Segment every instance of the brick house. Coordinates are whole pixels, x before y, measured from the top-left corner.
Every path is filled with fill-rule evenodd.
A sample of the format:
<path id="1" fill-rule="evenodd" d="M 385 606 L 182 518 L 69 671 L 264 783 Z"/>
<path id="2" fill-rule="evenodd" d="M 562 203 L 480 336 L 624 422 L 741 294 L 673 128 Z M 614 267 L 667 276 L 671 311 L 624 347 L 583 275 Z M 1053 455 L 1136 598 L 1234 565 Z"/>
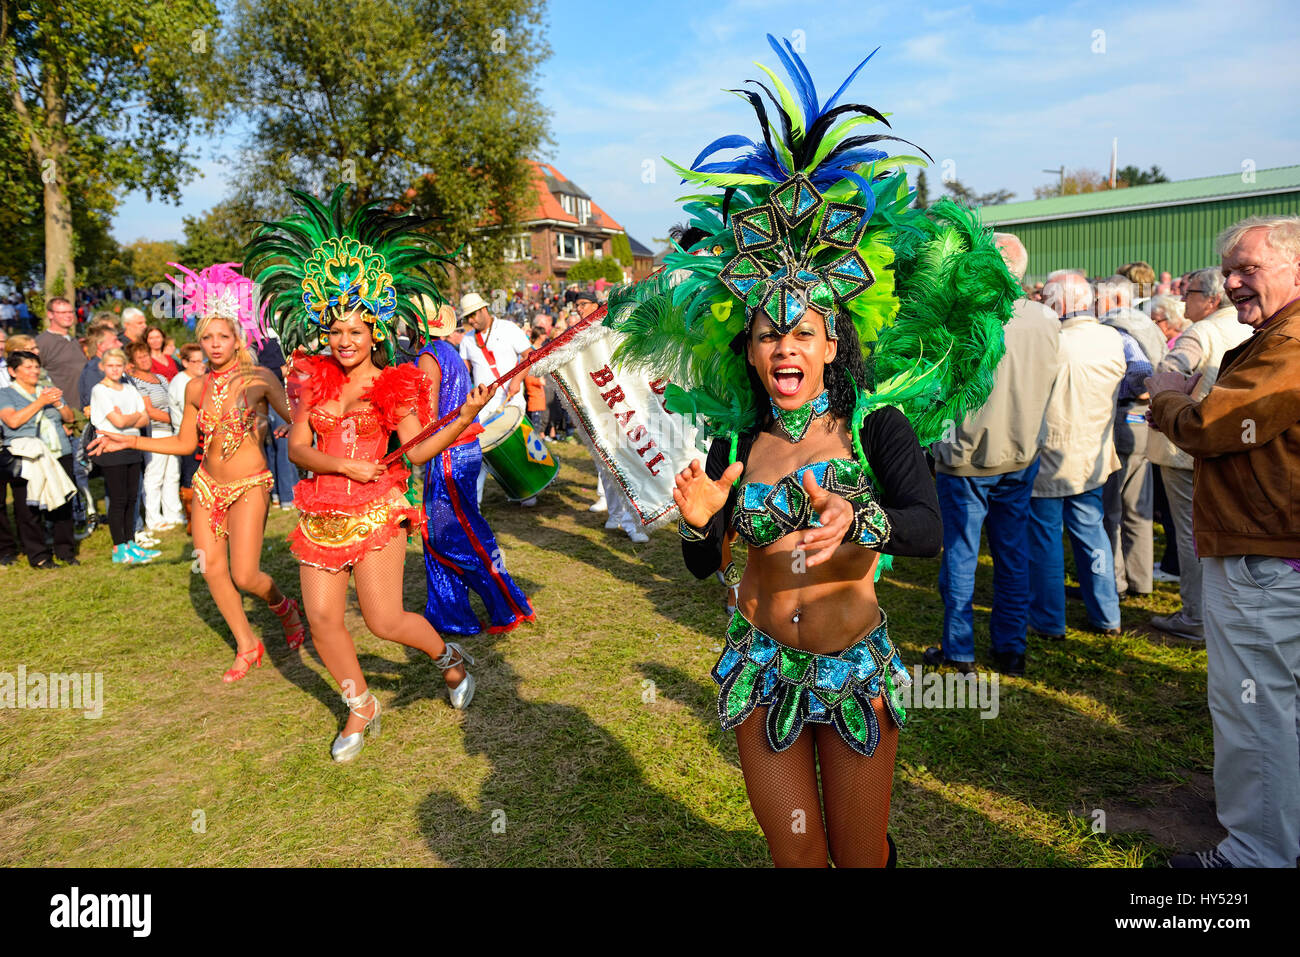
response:
<path id="1" fill-rule="evenodd" d="M 520 232 L 507 247 L 506 257 L 512 272 L 520 283 L 543 282 L 553 277 L 562 282 L 570 267 L 586 257 L 603 258 L 613 256 L 612 243 L 615 236 L 626 235 L 623 227 L 604 211 L 581 187 L 564 177 L 554 166 L 530 160 L 538 201 L 520 224 Z M 629 240 L 634 249 L 634 265 L 631 278 L 637 278 L 637 262 L 635 250 L 640 244 Z"/>

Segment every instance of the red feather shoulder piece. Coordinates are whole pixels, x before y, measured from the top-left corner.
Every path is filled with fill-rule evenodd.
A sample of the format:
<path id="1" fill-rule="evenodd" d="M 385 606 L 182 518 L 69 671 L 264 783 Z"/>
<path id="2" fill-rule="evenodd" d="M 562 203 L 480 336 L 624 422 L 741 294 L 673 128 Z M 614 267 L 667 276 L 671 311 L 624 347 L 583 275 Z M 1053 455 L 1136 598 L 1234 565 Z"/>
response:
<path id="1" fill-rule="evenodd" d="M 413 365 L 403 364 L 384 368 L 363 397 L 367 400 L 380 412 L 386 427 L 392 430 L 408 414 L 414 410 L 421 425 L 425 425 L 434 418 L 431 397 L 432 384 L 429 379 Z"/>
<path id="2" fill-rule="evenodd" d="M 304 404 L 310 407 L 340 397 L 345 376 L 341 367 L 331 356 L 311 356 L 297 349 L 290 357 L 291 369 L 286 381 L 286 389 L 295 412 Z"/>

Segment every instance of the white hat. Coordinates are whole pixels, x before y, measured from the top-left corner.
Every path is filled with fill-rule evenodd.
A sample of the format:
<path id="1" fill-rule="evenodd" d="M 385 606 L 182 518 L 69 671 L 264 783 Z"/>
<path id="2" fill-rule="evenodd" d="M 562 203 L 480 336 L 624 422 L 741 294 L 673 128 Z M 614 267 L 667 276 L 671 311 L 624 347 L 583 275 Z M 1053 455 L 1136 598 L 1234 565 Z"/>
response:
<path id="1" fill-rule="evenodd" d="M 459 318 L 463 319 L 470 315 L 479 311 L 480 309 L 488 307 L 488 303 L 477 293 L 471 292 L 462 297 L 460 303 Z"/>

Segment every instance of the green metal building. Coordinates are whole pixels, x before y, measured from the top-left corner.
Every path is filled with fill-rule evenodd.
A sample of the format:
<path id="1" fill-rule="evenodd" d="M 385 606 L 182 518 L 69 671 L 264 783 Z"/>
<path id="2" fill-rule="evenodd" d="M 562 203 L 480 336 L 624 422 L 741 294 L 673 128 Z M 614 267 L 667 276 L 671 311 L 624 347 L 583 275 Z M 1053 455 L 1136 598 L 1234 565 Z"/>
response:
<path id="1" fill-rule="evenodd" d="M 1189 270 L 1218 265 L 1213 243 L 1219 231 L 1250 215 L 1300 215 L 1300 166 L 1285 167 L 984 207 L 981 211 L 985 224 L 1020 237 L 1030 255 L 1027 281 L 1039 281 L 1051 271 L 1064 268 L 1083 268 L 1089 276 L 1108 276 L 1125 263 L 1140 260 L 1150 263 L 1158 275 L 1165 270 L 1176 276 Z"/>

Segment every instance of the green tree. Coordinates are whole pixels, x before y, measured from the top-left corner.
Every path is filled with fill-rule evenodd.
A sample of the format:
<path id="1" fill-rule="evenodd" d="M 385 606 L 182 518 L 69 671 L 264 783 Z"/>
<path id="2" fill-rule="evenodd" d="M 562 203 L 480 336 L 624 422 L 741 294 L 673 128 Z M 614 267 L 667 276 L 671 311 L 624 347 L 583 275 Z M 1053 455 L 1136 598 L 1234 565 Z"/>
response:
<path id="1" fill-rule="evenodd" d="M 582 282 L 588 282 L 603 278 L 610 282 L 622 282 L 624 278 L 622 270 L 617 261 L 612 258 L 603 258 L 599 259 L 588 257 L 574 264 L 568 271 L 565 278 L 569 281 Z"/>
<path id="2" fill-rule="evenodd" d="M 216 8 L 212 0 L 168 0 L 167 4 L 111 0 L 0 0 L 0 82 L 7 105 L 0 123 L 0 203 L 22 229 L 19 253 L 30 258 L 35 251 L 35 223 L 40 218 L 46 293 L 70 296 L 75 292 L 79 214 L 83 233 L 92 231 L 91 217 L 105 222 L 123 191 L 136 189 L 172 197 L 195 170 L 181 145 L 195 122 L 198 108 L 193 81 L 203 63 L 209 28 L 216 23 Z M 35 263 L 5 262 L 6 271 L 31 273 Z"/>
<path id="3" fill-rule="evenodd" d="M 627 235 L 622 233 L 613 236 L 611 243 L 612 256 L 626 269 L 631 269 L 634 264 L 634 258 Z"/>
<path id="4" fill-rule="evenodd" d="M 928 181 L 924 170 L 918 171 L 915 189 L 916 193 L 914 204 L 917 209 L 925 210 L 929 205 Z"/>
<path id="5" fill-rule="evenodd" d="M 153 241 L 145 239 L 139 239 L 124 249 L 129 262 L 129 271 L 136 287 L 150 290 L 154 285 L 166 282 L 166 276 L 177 272 L 167 264 L 179 261 L 179 245 L 171 241 Z"/>
<path id="6" fill-rule="evenodd" d="M 354 202 L 397 196 L 421 213 L 438 217 L 437 236 L 451 250 L 473 238 L 473 280 L 479 288 L 493 288 L 505 281 L 504 244 L 517 233 L 516 223 L 535 200 L 533 179 L 523 158 L 535 155 L 547 139 L 547 116 L 531 80 L 549 51 L 542 36 L 542 0 L 371 0 L 365 3 L 330 0 L 236 0 L 211 81 L 227 102 L 230 115 L 246 118 L 258 137 L 239 158 L 240 188 L 263 206 L 283 201 L 286 185 L 324 193 L 340 180 L 355 185 Z"/>
<path id="7" fill-rule="evenodd" d="M 1064 177 L 1063 186 L 1059 180 L 1045 186 L 1035 187 L 1035 198 L 1046 198 L 1064 195 L 1074 195 L 1108 190 L 1110 188 L 1108 175 L 1092 169 L 1081 168 L 1068 171 Z M 1120 183 L 1117 176 L 1117 185 L 1125 185 Z"/>
<path id="8" fill-rule="evenodd" d="M 1137 166 L 1129 165 L 1116 171 L 1117 188 L 1127 186 L 1127 187 L 1170 182 L 1158 165 L 1152 165 L 1148 171 L 1141 171 Z"/>
<path id="9" fill-rule="evenodd" d="M 1016 195 L 1013 191 L 1003 189 L 987 193 L 978 193 L 955 179 L 945 185 L 952 197 L 965 203 L 970 206 L 976 206 L 999 205 L 1008 201 Z"/>

